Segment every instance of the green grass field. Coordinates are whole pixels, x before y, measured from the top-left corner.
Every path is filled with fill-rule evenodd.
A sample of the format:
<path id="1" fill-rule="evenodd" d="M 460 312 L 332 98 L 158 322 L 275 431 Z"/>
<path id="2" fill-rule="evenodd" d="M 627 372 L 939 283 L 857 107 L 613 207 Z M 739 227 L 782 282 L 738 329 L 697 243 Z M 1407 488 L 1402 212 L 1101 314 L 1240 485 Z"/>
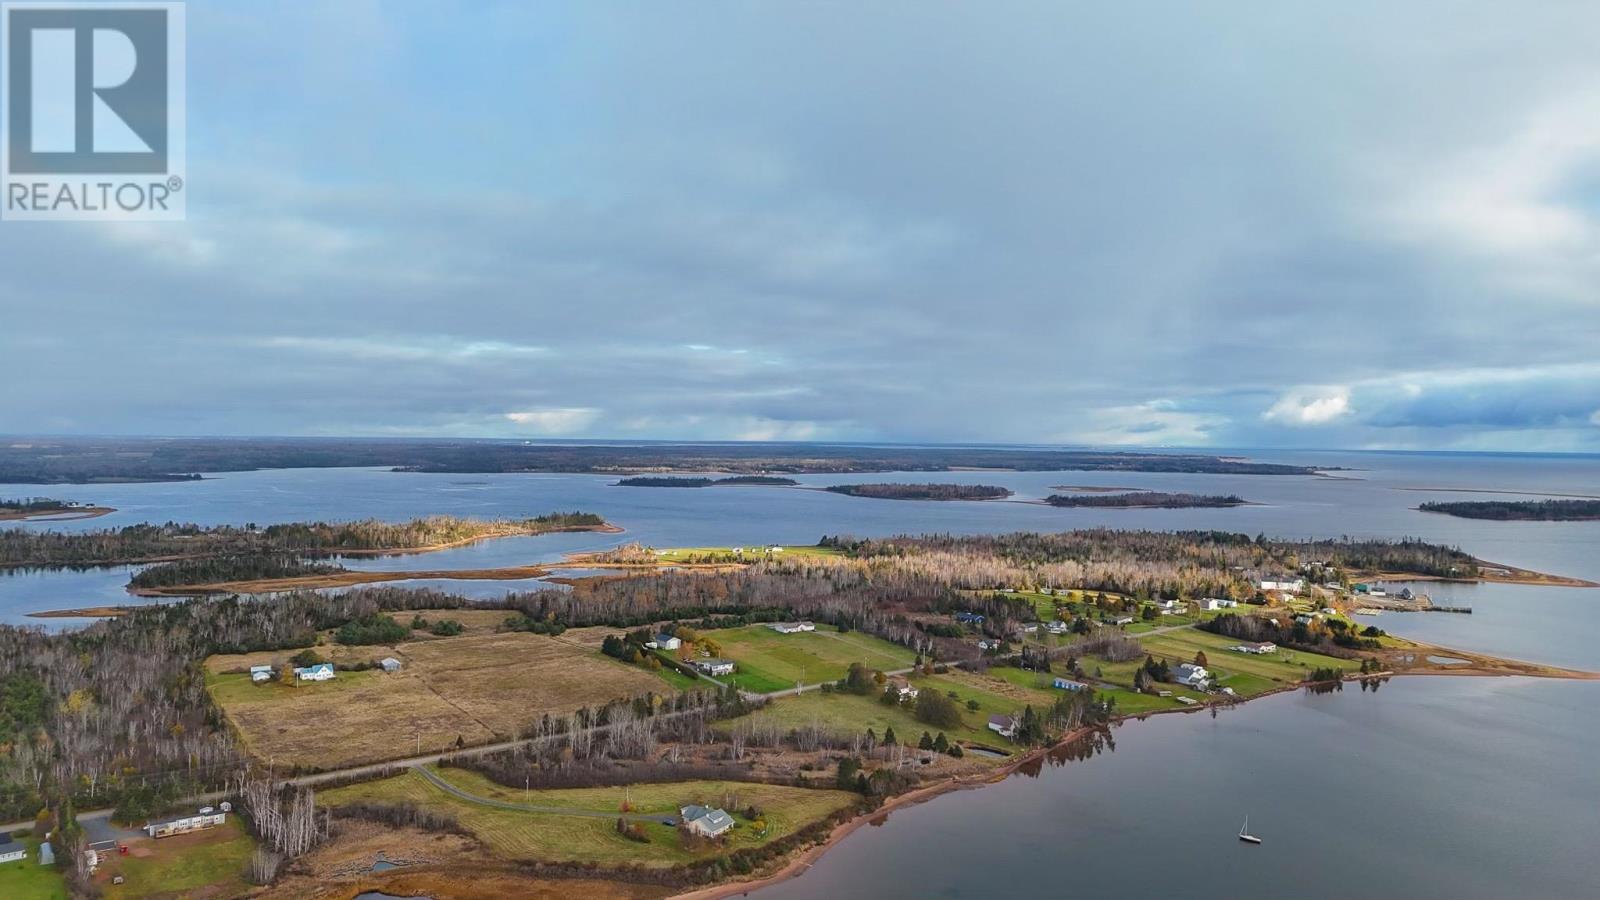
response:
<path id="1" fill-rule="evenodd" d="M 1282 649 L 1273 654 L 1258 656 L 1229 650 L 1240 640 L 1191 629 L 1143 638 L 1140 642 L 1150 653 L 1174 662 L 1190 662 L 1197 652 L 1205 652 L 1208 670 L 1216 674 L 1218 686 L 1231 687 L 1242 696 L 1253 696 L 1285 685 L 1299 683 L 1315 668 L 1337 668 L 1350 671 L 1358 670 L 1361 662 L 1302 651 Z"/>
<path id="2" fill-rule="evenodd" d="M 38 840 L 30 837 L 17 839 L 9 848 L 26 848 L 27 858 L 14 862 L 0 864 L 0 897 L 21 900 L 64 900 L 68 897 L 64 879 L 55 867 L 41 867 L 38 863 Z"/>
<path id="3" fill-rule="evenodd" d="M 490 849 L 509 860 L 570 861 L 663 867 L 769 842 L 855 802 L 856 796 L 847 792 L 731 782 L 694 782 L 630 787 L 631 800 L 639 812 L 675 813 L 679 806 L 698 801 L 725 807 L 738 823 L 724 848 L 692 853 L 683 847 L 674 827 L 656 822 L 643 825 L 651 840 L 646 845 L 624 838 L 615 831 L 615 820 L 505 809 L 477 804 L 444 792 L 415 771 L 401 775 L 319 793 L 319 801 L 333 807 L 360 799 L 386 803 L 408 802 L 454 816 Z M 511 802 L 609 813 L 619 811 L 624 792 L 623 787 L 536 791 L 529 794 L 495 785 L 474 773 L 445 768 L 437 773 L 453 784 L 475 795 Z M 751 804 L 761 808 L 768 828 L 763 836 L 756 834 L 742 812 Z"/>
<path id="4" fill-rule="evenodd" d="M 225 707 L 265 703 L 269 703 L 276 698 L 287 698 L 306 694 L 333 696 L 354 690 L 383 675 L 382 670 L 357 671 L 339 670 L 331 681 L 287 684 L 274 681 L 261 684 L 253 683 L 248 674 L 206 674 L 206 683 L 214 698 Z"/>
<path id="5" fill-rule="evenodd" d="M 707 636 L 722 646 L 722 655 L 737 662 L 737 669 L 731 680 L 749 691 L 768 692 L 793 688 L 797 682 L 812 684 L 838 680 L 846 674 L 850 662 L 861 662 L 874 669 L 889 671 L 906 668 L 913 664 L 916 655 L 906 648 L 857 632 L 839 633 L 833 626 L 818 625 L 815 632 L 781 634 L 763 625 L 708 632 Z"/>
<path id="6" fill-rule="evenodd" d="M 249 891 L 249 886 L 243 877 L 255 845 L 236 817 L 230 817 L 227 824 L 206 835 L 206 841 L 177 848 L 172 842 L 179 839 L 172 838 L 152 843 L 155 854 L 147 857 L 129 856 L 112 856 L 106 866 L 126 879 L 123 885 L 103 884 L 104 896 L 110 900 L 156 896 L 185 896 L 191 891 L 205 887 L 211 889 L 213 896 L 238 896 Z"/>
<path id="7" fill-rule="evenodd" d="M 941 730 L 918 721 L 909 706 L 885 706 L 878 697 L 814 691 L 801 695 L 776 698 L 751 716 L 757 721 L 792 728 L 818 725 L 838 735 L 864 733 L 869 727 L 880 737 L 892 726 L 900 742 L 915 745 L 923 730 L 935 734 Z M 927 676 L 915 675 L 908 680 L 920 690 L 955 694 L 963 716 L 963 727 L 944 730 L 948 739 L 974 742 L 993 747 L 1007 747 L 1006 741 L 986 728 L 990 714 L 1015 714 L 1031 703 L 1037 710 L 1055 701 L 1051 690 L 1013 684 L 997 674 L 1008 670 L 997 668 L 982 676 L 956 671 L 942 675 Z M 967 701 L 977 701 L 978 710 L 968 709 Z"/>

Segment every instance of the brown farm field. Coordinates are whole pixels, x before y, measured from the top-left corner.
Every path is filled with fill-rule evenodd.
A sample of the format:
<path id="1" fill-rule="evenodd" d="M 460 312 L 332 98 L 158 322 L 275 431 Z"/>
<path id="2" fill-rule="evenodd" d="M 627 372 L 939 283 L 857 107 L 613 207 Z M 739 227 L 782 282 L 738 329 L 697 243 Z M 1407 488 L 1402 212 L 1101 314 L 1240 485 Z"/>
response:
<path id="1" fill-rule="evenodd" d="M 672 687 L 655 674 L 611 660 L 588 648 L 558 638 L 517 632 L 408 642 L 391 647 L 319 647 L 317 651 L 335 662 L 379 659 L 391 655 L 402 661 L 403 671 L 390 675 L 377 670 L 340 672 L 333 681 L 292 686 L 271 682 L 255 686 L 245 674 L 220 674 L 253 664 L 280 663 L 292 653 L 284 651 L 215 657 L 208 661 L 208 686 L 248 749 L 259 759 L 283 766 L 334 768 L 448 749 L 459 740 L 468 746 L 511 737 L 545 713 L 557 714 L 649 692 L 668 693 Z"/>

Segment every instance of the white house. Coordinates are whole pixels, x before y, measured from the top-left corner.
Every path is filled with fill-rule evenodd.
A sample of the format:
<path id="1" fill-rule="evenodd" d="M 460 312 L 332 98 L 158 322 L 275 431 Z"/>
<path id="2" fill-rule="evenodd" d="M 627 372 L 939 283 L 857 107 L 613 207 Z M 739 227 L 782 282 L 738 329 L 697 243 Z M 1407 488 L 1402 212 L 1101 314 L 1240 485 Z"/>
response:
<path id="1" fill-rule="evenodd" d="M 767 627 L 781 634 L 787 634 L 803 632 L 811 632 L 816 630 L 814 623 L 809 621 L 798 621 L 796 622 L 786 622 L 768 623 Z"/>
<path id="2" fill-rule="evenodd" d="M 298 667 L 293 670 L 298 681 L 327 681 L 335 677 L 334 666 L 330 663 L 322 663 L 309 667 Z"/>
<path id="3" fill-rule="evenodd" d="M 1182 663 L 1173 670 L 1174 682 L 1192 687 L 1203 687 L 1210 679 L 1210 674 L 1204 667 L 1188 663 Z"/>
<path id="4" fill-rule="evenodd" d="M 981 651 L 986 651 L 999 649 L 1001 643 L 997 640 L 982 639 L 977 642 L 977 646 Z"/>
<path id="5" fill-rule="evenodd" d="M 254 665 L 249 667 L 249 671 L 250 677 L 253 683 L 260 683 L 270 680 L 273 674 L 273 667 L 270 665 Z"/>
<path id="6" fill-rule="evenodd" d="M 168 822 L 147 825 L 143 827 L 151 838 L 162 838 L 210 828 L 224 824 L 226 820 L 226 812 L 214 812 L 176 819 Z"/>
<path id="7" fill-rule="evenodd" d="M 904 678 L 893 678 L 889 680 L 888 685 L 897 691 L 898 698 L 902 701 L 914 699 L 918 696 L 919 690 L 913 686 Z"/>
<path id="8" fill-rule="evenodd" d="M 1259 643 L 1246 643 L 1232 647 L 1231 649 L 1238 652 L 1260 655 L 1270 654 L 1276 652 L 1277 646 L 1271 642 L 1263 642 Z"/>
<path id="9" fill-rule="evenodd" d="M 1281 580 L 1264 580 L 1259 583 L 1261 591 L 1282 591 L 1294 594 L 1299 593 L 1304 587 L 1304 579 L 1296 579 L 1291 581 Z"/>
<path id="10" fill-rule="evenodd" d="M 654 649 L 671 650 L 678 650 L 682 645 L 682 640 L 674 635 L 663 633 L 655 635 L 654 640 L 647 642 L 646 647 Z"/>
<path id="11" fill-rule="evenodd" d="M 708 675 L 715 676 L 732 674 L 735 670 L 735 663 L 730 660 L 715 658 L 707 658 L 694 660 L 692 664 L 696 669 Z"/>
<path id="12" fill-rule="evenodd" d="M 732 817 L 722 809 L 709 808 L 697 805 L 691 805 L 680 808 L 680 815 L 683 825 L 689 830 L 706 837 L 717 837 L 728 831 L 734 824 Z"/>
<path id="13" fill-rule="evenodd" d="M 1211 611 L 1237 607 L 1238 603 L 1234 600 L 1222 598 L 1206 598 L 1200 601 L 1202 610 Z"/>
<path id="14" fill-rule="evenodd" d="M 1018 724 L 1017 720 L 1013 716 L 995 714 L 988 718 L 987 728 L 1009 739 L 1015 736 Z"/>
<path id="15" fill-rule="evenodd" d="M 1182 613 L 1185 609 L 1185 604 L 1178 600 L 1165 600 L 1156 605 L 1162 614 L 1166 615 Z"/>
<path id="16" fill-rule="evenodd" d="M 398 659 L 391 657 L 387 657 L 380 661 L 380 665 L 384 672 L 389 673 L 394 673 L 400 671 L 402 667 L 402 663 Z"/>
<path id="17" fill-rule="evenodd" d="M 1121 616 L 1112 620 L 1113 625 L 1121 626 L 1130 624 L 1134 622 L 1134 618 L 1131 616 Z"/>

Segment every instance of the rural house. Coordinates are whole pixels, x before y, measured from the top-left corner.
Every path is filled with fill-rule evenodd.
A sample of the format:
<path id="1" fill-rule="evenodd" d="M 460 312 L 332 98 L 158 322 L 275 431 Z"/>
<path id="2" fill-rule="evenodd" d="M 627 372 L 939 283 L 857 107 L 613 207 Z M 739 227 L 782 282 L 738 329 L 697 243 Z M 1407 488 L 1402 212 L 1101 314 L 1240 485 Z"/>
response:
<path id="1" fill-rule="evenodd" d="M 254 665 L 249 667 L 250 678 L 253 683 L 259 683 L 267 681 L 271 679 L 274 671 L 272 665 Z"/>
<path id="2" fill-rule="evenodd" d="M 26 848 L 22 845 L 14 842 L 12 836 L 9 832 L 0 831 L 0 864 L 26 859 Z"/>
<path id="3" fill-rule="evenodd" d="M 297 681 L 324 681 L 331 680 L 335 675 L 333 663 L 321 663 L 310 667 L 298 667 L 293 670 Z"/>
<path id="4" fill-rule="evenodd" d="M 905 678 L 890 678 L 887 685 L 896 690 L 898 698 L 902 701 L 916 698 L 919 692 L 917 688 L 911 685 Z"/>
<path id="5" fill-rule="evenodd" d="M 1273 642 L 1246 643 L 1230 648 L 1238 652 L 1261 655 L 1270 654 L 1276 652 L 1277 647 Z"/>
<path id="6" fill-rule="evenodd" d="M 1173 669 L 1173 679 L 1177 683 L 1192 687 L 1203 688 L 1210 678 L 1210 674 L 1204 667 L 1188 663 L 1181 663 Z"/>
<path id="7" fill-rule="evenodd" d="M 1238 603 L 1234 600 L 1221 598 L 1206 598 L 1200 601 L 1202 610 L 1209 611 L 1237 607 Z"/>
<path id="8" fill-rule="evenodd" d="M 813 622 L 807 621 L 800 621 L 796 622 L 786 622 L 768 623 L 768 627 L 781 634 L 786 634 L 815 631 L 815 626 Z"/>
<path id="9" fill-rule="evenodd" d="M 1071 691 L 1078 691 L 1086 689 L 1088 685 L 1084 683 L 1058 676 L 1053 679 L 1053 687 L 1059 689 Z"/>
<path id="10" fill-rule="evenodd" d="M 715 676 L 732 674 L 735 670 L 735 663 L 730 660 L 718 658 L 707 658 L 694 660 L 692 665 L 698 670 L 707 675 Z"/>
<path id="11" fill-rule="evenodd" d="M 146 825 L 143 829 L 153 838 L 162 838 L 207 829 L 224 824 L 226 819 L 226 812 L 214 812 L 176 819 L 168 822 Z"/>
<path id="12" fill-rule="evenodd" d="M 1304 587 L 1304 579 L 1296 579 L 1292 580 L 1263 580 L 1258 584 L 1261 591 L 1281 591 L 1293 594 L 1299 593 Z"/>
<path id="13" fill-rule="evenodd" d="M 987 727 L 991 730 L 1009 739 L 1015 736 L 1018 723 L 1014 716 L 995 714 L 989 717 Z"/>
<path id="14" fill-rule="evenodd" d="M 654 649 L 669 650 L 667 651 L 678 650 L 682 645 L 682 640 L 674 635 L 666 633 L 655 634 L 654 639 L 646 643 L 647 648 Z"/>
<path id="15" fill-rule="evenodd" d="M 681 807 L 680 813 L 682 823 L 688 830 L 706 837 L 717 837 L 728 831 L 735 824 L 733 819 L 725 810 L 695 805 Z"/>
<path id="16" fill-rule="evenodd" d="M 392 657 L 388 657 L 381 660 L 380 665 L 384 672 L 388 673 L 392 673 L 400 671 L 402 667 L 401 662 L 397 659 Z"/>

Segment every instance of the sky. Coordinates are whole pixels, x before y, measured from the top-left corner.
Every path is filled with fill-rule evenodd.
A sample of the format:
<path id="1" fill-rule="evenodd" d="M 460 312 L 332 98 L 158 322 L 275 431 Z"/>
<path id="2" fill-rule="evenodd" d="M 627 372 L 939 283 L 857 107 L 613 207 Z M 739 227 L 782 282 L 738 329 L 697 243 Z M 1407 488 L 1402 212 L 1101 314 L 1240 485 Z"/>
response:
<path id="1" fill-rule="evenodd" d="M 188 3 L 188 220 L 182 223 L 0 222 L 0 434 L 331 435 L 1007 442 L 1096 445 L 1600 451 L 1600 8 L 1591 3 L 1085 4 L 1063 2 L 655 3 L 195 2 Z"/>

